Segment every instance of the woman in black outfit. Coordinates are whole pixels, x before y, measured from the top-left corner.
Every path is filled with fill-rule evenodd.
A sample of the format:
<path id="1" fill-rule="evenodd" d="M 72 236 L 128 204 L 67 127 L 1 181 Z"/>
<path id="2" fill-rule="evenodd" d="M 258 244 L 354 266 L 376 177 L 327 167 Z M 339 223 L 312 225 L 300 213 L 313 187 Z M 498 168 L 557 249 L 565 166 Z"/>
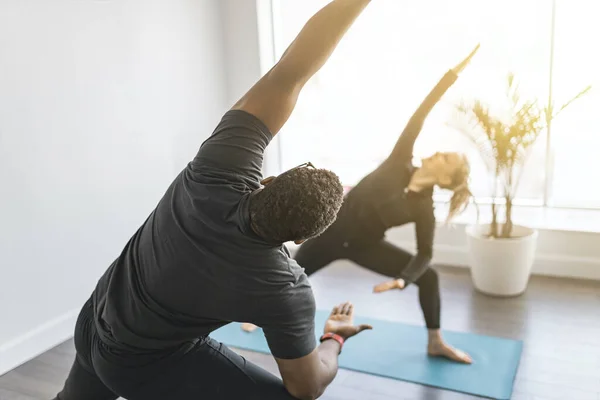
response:
<path id="1" fill-rule="evenodd" d="M 375 170 L 362 179 L 347 195 L 335 222 L 323 234 L 302 244 L 294 258 L 309 276 L 337 259 L 347 259 L 375 272 L 391 277 L 393 280 L 377 285 L 373 290 L 378 293 L 393 289 L 402 289 L 414 282 L 419 288 L 419 297 L 429 335 L 428 355 L 447 357 L 458 362 L 471 363 L 471 359 L 467 354 L 448 345 L 443 341 L 440 330 L 440 296 L 437 272 L 429 266 L 431 260 L 435 227 L 434 206 L 432 197 L 434 185 L 453 191 L 448 219 L 460 213 L 468 204 L 471 194 L 468 187 L 469 165 L 467 159 L 459 153 L 437 153 L 423 160 L 421 169 L 412 165 L 414 143 L 428 114 L 453 83 L 478 49 L 478 45 L 471 54 L 455 68 L 447 72 L 425 99 L 409 121 L 389 157 Z M 385 230 L 412 222 L 416 225 L 417 254 L 413 255 L 385 240 Z"/>
<path id="2" fill-rule="evenodd" d="M 438 273 L 429 266 L 432 256 L 434 233 L 436 227 L 432 195 L 435 185 L 454 192 L 450 202 L 449 220 L 463 210 L 467 206 L 472 195 L 468 187 L 469 165 L 464 155 L 457 153 L 437 153 L 423 160 L 420 169 L 412 165 L 414 143 L 428 114 L 454 82 L 477 51 L 479 44 L 465 60 L 444 75 L 412 116 L 397 142 L 390 156 L 375 170 L 362 179 L 346 196 L 335 222 L 322 234 L 303 243 L 298 250 L 294 258 L 309 276 L 336 260 L 348 259 L 363 267 L 394 279 L 378 285 L 373 290 L 378 293 L 393 289 L 402 289 L 412 283 L 419 287 L 419 298 L 428 331 L 428 355 L 446 357 L 459 362 L 471 363 L 471 356 L 446 344 L 442 338 L 440 330 L 440 299 Z M 413 255 L 385 240 L 385 233 L 389 228 L 415 222 L 418 253 Z M 242 328 L 248 332 L 256 327 L 251 324 L 243 324 Z"/>

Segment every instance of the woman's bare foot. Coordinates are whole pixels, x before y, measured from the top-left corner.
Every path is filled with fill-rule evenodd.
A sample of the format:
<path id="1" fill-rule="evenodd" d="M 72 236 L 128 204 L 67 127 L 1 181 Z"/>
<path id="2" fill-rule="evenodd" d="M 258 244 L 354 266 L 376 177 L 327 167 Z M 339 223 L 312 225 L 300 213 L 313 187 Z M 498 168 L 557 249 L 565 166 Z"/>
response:
<path id="1" fill-rule="evenodd" d="M 257 326 L 251 323 L 242 323 L 241 327 L 242 329 L 243 330 L 247 332 L 252 332 L 257 329 Z"/>
<path id="2" fill-rule="evenodd" d="M 451 360 L 458 362 L 467 364 L 471 364 L 472 360 L 470 356 L 462 351 L 454 348 L 450 346 L 445 343 L 441 342 L 441 343 L 432 344 L 428 345 L 428 353 L 430 356 L 445 357 Z"/>
<path id="3" fill-rule="evenodd" d="M 451 360 L 458 362 L 467 364 L 471 364 L 472 360 L 470 356 L 464 352 L 460 350 L 456 349 L 449 345 L 445 343 L 442 337 L 439 329 L 433 329 L 428 331 L 428 347 L 427 351 L 430 356 L 445 357 Z"/>

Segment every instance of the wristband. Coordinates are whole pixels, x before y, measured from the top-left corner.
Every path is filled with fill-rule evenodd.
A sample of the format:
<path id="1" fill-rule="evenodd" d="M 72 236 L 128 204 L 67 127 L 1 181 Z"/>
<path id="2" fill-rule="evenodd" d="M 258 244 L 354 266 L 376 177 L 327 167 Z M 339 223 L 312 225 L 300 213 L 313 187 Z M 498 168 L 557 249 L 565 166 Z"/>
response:
<path id="1" fill-rule="evenodd" d="M 327 333 L 323 335 L 322 335 L 320 339 L 320 341 L 321 343 L 325 341 L 325 340 L 332 339 L 336 341 L 340 344 L 340 352 L 338 353 L 341 353 L 345 340 L 340 335 L 333 333 Z"/>

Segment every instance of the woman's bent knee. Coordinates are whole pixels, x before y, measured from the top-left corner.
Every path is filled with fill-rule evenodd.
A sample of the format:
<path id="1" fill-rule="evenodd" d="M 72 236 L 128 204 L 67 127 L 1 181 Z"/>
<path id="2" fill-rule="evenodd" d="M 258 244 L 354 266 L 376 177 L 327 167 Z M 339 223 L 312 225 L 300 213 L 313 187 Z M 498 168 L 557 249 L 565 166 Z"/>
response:
<path id="1" fill-rule="evenodd" d="M 421 287 L 430 287 L 432 288 L 439 287 L 439 276 L 438 272 L 430 267 L 425 272 L 418 280 L 416 283 Z"/>

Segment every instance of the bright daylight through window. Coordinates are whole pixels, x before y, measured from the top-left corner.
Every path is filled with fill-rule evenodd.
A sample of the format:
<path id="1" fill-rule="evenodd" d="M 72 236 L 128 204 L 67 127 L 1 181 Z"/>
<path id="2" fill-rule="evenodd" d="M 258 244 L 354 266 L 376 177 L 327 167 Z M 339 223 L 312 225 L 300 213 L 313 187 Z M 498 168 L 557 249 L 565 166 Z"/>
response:
<path id="1" fill-rule="evenodd" d="M 460 0 L 449 2 L 433 0 L 417 1 L 378 0 L 385 4 L 367 9 L 342 42 L 330 60 L 303 91 L 297 108 L 280 137 L 283 169 L 309 160 L 319 167 L 330 168 L 340 175 L 345 185 L 352 186 L 387 157 L 409 117 L 445 72 L 463 58 L 479 42 L 482 47 L 471 64 L 431 113 L 416 144 L 415 161 L 436 151 L 465 151 L 472 165 L 472 190 L 479 199 L 491 196 L 490 178 L 476 147 L 452 125 L 456 117 L 455 106 L 462 100 L 482 99 L 493 109 L 506 98 L 507 74 L 512 71 L 518 80 L 521 96 L 538 100 L 542 107 L 547 106 L 550 94 L 558 107 L 587 86 L 597 87 L 600 70 L 600 60 L 588 43 L 600 33 L 593 2 L 585 0 L 557 0 L 553 24 L 553 1 L 521 0 L 496 1 Z M 547 130 L 543 131 L 533 148 L 521 179 L 517 199 L 523 203 L 543 205 L 545 197 L 549 205 L 600 208 L 600 188 L 583 180 L 600 168 L 595 149 L 600 148 L 600 134 L 592 118 L 600 107 L 600 96 L 592 90 L 567 108 L 551 124 L 550 149 L 547 145 Z M 276 54 L 278 58 L 311 15 L 325 4 L 327 0 L 273 1 Z"/>

